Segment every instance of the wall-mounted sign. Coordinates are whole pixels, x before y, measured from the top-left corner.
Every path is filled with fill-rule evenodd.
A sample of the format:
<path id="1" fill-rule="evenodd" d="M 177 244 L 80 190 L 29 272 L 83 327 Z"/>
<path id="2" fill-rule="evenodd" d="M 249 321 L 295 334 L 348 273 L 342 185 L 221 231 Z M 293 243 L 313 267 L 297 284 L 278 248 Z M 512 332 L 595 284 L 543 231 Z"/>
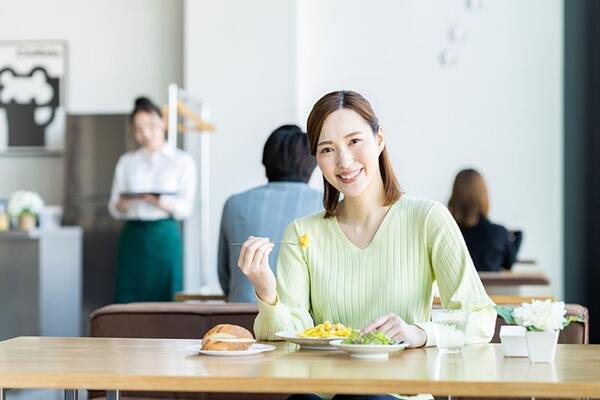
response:
<path id="1" fill-rule="evenodd" d="M 65 129 L 64 90 L 66 55 L 65 43 L 58 41 L 23 42 L 19 41 L 0 42 L 0 151 L 23 150 L 62 150 L 64 146 Z"/>

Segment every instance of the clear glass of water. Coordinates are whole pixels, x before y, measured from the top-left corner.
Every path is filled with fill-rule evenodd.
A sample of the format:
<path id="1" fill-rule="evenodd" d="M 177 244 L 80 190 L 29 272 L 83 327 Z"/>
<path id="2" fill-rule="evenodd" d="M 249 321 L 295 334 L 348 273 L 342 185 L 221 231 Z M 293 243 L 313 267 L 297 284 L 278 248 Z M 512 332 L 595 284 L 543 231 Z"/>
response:
<path id="1" fill-rule="evenodd" d="M 441 353 L 459 353 L 464 345 L 469 314 L 466 310 L 445 309 L 432 310 L 432 321 L 435 325 L 435 331 L 437 346 Z"/>

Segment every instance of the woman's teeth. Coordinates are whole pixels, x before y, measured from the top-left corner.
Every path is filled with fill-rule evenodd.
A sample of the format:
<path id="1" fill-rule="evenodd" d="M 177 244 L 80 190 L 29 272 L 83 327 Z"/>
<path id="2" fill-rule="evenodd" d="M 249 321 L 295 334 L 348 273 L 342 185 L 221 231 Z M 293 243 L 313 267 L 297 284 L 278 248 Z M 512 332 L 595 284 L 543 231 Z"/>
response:
<path id="1" fill-rule="evenodd" d="M 357 175 L 358 176 L 362 169 L 358 169 L 360 170 L 357 170 L 347 174 L 341 174 L 339 175 L 342 180 L 347 181 L 354 179 Z"/>

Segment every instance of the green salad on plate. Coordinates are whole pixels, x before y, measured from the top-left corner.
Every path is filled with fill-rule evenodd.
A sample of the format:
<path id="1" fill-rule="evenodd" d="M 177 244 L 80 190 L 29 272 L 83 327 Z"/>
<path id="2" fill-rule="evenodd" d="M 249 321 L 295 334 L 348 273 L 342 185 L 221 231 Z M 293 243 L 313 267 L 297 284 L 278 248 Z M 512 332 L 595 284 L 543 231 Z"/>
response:
<path id="1" fill-rule="evenodd" d="M 371 345 L 393 345 L 398 343 L 387 337 L 384 333 L 377 331 L 370 332 L 365 334 L 361 334 L 360 331 L 353 330 L 349 337 L 348 337 L 341 342 L 343 344 Z"/>

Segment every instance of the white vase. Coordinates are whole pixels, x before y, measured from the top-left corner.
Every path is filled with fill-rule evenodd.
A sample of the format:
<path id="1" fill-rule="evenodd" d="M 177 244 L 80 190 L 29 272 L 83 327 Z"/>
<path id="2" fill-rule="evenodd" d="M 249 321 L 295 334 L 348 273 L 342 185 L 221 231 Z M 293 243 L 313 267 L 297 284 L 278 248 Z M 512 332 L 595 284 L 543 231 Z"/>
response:
<path id="1" fill-rule="evenodd" d="M 559 333 L 559 330 L 553 331 L 526 331 L 526 337 L 529 359 L 532 362 L 548 363 L 553 361 L 555 356 Z"/>

